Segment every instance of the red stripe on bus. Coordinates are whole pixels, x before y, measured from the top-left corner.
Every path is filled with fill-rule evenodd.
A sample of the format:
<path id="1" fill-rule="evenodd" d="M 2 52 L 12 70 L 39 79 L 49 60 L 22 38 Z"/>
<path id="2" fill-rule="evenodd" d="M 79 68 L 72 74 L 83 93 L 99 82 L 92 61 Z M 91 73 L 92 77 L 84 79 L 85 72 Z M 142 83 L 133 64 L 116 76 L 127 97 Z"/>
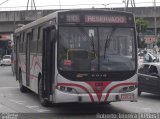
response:
<path id="1" fill-rule="evenodd" d="M 34 67 L 35 70 L 35 67 L 37 64 L 42 71 L 42 68 L 39 62 L 39 58 L 38 60 L 37 55 L 33 55 L 31 65 L 30 70 Z M 34 64 L 34 60 L 36 59 L 36 62 Z"/>
<path id="2" fill-rule="evenodd" d="M 93 96 L 92 96 L 88 90 L 88 89 L 83 86 L 78 84 L 64 83 L 58 83 L 57 86 L 71 86 L 78 87 L 85 91 L 89 96 L 92 102 L 94 102 Z"/>
<path id="3" fill-rule="evenodd" d="M 89 86 L 90 84 L 90 88 L 91 86 L 94 92 L 97 96 L 99 102 L 100 102 L 102 95 L 102 94 L 104 90 L 111 82 L 86 82 Z"/>
<path id="4" fill-rule="evenodd" d="M 118 84 L 113 86 L 109 89 L 105 98 L 105 100 L 106 102 L 108 98 L 110 93 L 111 93 L 112 90 L 116 88 L 121 86 L 132 85 L 137 85 L 137 83 L 120 83 L 122 84 Z"/>

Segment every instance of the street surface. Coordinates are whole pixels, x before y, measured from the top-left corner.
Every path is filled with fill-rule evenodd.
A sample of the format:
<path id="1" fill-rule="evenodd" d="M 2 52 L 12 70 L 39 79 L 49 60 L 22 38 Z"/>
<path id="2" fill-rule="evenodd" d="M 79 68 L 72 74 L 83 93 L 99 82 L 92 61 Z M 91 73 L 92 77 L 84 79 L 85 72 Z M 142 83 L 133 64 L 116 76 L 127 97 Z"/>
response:
<path id="1" fill-rule="evenodd" d="M 109 104 L 111 105 L 95 104 L 65 104 L 55 105 L 51 107 L 45 108 L 47 107 L 42 107 L 40 103 L 37 95 L 31 92 L 25 93 L 21 93 L 19 90 L 19 85 L 17 81 L 15 80 L 15 76 L 13 76 L 12 71 L 10 66 L 5 66 L 7 67 L 0 67 L 0 112 L 3 113 L 18 113 L 19 115 L 23 114 L 23 118 L 30 119 L 34 118 L 33 117 L 32 115 L 39 117 L 41 119 L 78 119 L 89 119 L 100 118 L 102 117 L 98 114 L 111 114 L 130 113 L 128 114 L 135 113 L 160 113 L 160 96 L 155 95 L 146 93 L 142 93 L 142 96 L 139 97 L 138 102 L 116 102 Z"/>

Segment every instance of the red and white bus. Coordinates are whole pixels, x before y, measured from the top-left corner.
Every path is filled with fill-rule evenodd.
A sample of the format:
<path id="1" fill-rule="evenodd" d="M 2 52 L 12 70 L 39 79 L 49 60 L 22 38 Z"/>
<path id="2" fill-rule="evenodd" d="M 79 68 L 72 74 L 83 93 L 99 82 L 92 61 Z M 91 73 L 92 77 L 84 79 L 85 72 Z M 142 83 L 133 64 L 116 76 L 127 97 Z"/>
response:
<path id="1" fill-rule="evenodd" d="M 136 32 L 134 16 L 130 13 L 115 11 L 111 11 L 92 9 L 85 9 L 83 10 L 73 10 L 57 11 L 53 13 L 21 27 L 21 28 L 16 29 L 14 36 L 16 57 L 16 76 L 20 84 L 20 90 L 24 92 L 29 89 L 38 94 L 42 105 L 46 106 L 50 103 L 68 103 L 72 102 L 89 103 L 106 103 L 118 101 L 137 101 L 137 49 Z"/>

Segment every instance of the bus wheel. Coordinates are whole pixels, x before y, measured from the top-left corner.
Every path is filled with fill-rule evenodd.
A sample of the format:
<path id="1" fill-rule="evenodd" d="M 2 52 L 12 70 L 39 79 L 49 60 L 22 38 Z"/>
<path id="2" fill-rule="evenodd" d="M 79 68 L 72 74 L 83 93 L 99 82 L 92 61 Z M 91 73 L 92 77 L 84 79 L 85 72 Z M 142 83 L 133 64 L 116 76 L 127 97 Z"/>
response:
<path id="1" fill-rule="evenodd" d="M 51 106 L 50 105 L 50 102 L 44 98 L 43 86 L 42 79 L 40 79 L 38 86 L 38 93 L 40 101 L 42 106 L 47 107 Z"/>
<path id="2" fill-rule="evenodd" d="M 23 87 L 22 80 L 22 74 L 20 70 L 19 75 L 19 81 L 20 91 L 24 93 L 25 92 L 27 92 L 27 89 L 24 85 Z"/>

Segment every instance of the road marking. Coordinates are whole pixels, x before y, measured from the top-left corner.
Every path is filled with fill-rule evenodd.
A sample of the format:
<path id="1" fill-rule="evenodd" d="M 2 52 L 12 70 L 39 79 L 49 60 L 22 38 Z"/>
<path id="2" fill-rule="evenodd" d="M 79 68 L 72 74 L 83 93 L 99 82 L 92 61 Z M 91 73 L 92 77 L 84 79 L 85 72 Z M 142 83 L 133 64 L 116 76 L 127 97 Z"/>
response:
<path id="1" fill-rule="evenodd" d="M 9 99 L 10 101 L 15 103 L 23 105 L 26 101 L 20 101 Z"/>
<path id="2" fill-rule="evenodd" d="M 32 108 L 36 108 L 40 106 L 32 106 L 29 105 L 25 107 Z"/>
<path id="3" fill-rule="evenodd" d="M 145 110 L 147 112 L 151 112 L 153 110 L 150 108 L 143 108 L 143 110 Z"/>
<path id="4" fill-rule="evenodd" d="M 49 112 L 51 110 L 43 109 L 39 109 L 36 111 L 41 112 Z"/>
<path id="5" fill-rule="evenodd" d="M 41 109 L 44 108 L 36 105 L 26 105 L 26 101 L 17 100 L 9 99 L 10 101 L 15 103 L 18 104 L 19 104 L 25 107 L 33 110 L 39 112 L 48 112 L 52 110 L 46 109 Z"/>
<path id="6" fill-rule="evenodd" d="M 38 112 L 46 112 L 51 111 L 47 109 L 43 109 L 39 106 L 35 106 L 27 105 L 28 106 L 24 106 L 34 110 Z"/>

